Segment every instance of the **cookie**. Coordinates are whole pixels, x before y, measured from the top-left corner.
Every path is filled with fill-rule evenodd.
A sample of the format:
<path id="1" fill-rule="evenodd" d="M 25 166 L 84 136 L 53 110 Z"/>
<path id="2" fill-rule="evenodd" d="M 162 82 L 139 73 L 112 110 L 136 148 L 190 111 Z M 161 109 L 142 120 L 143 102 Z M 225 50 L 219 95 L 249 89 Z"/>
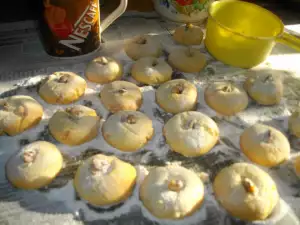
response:
<path id="1" fill-rule="evenodd" d="M 172 114 L 180 113 L 185 111 L 189 111 L 195 109 L 197 102 L 197 90 L 195 85 L 183 79 L 175 79 L 177 80 L 172 80 L 167 82 L 163 84 L 157 89 L 156 94 L 156 103 L 165 111 L 169 113 L 174 113 Z"/>
<path id="2" fill-rule="evenodd" d="M 294 170 L 297 176 L 300 178 L 300 155 L 298 155 L 294 160 L 293 164 L 294 166 Z"/>
<path id="3" fill-rule="evenodd" d="M 163 219 L 179 220 L 192 214 L 201 207 L 204 197 L 204 186 L 200 178 L 193 172 L 185 168 L 177 166 L 178 167 L 158 167 L 151 169 L 149 173 L 140 186 L 140 198 L 143 204 L 148 210 L 152 214 L 158 218 Z"/>
<path id="4" fill-rule="evenodd" d="M 248 92 L 249 96 L 259 104 L 264 105 L 272 105 L 279 104 L 283 95 L 283 84 L 281 80 L 278 76 L 271 74 L 263 73 L 265 74 L 256 74 L 248 77 L 244 84 L 244 89 Z"/>
<path id="5" fill-rule="evenodd" d="M 202 30 L 199 26 L 194 25 L 190 23 L 188 23 L 184 26 L 180 26 L 176 28 L 173 35 L 173 39 L 179 44 L 186 45 L 200 45 L 203 39 L 204 34 Z"/>
<path id="6" fill-rule="evenodd" d="M 103 84 L 111 82 L 115 80 L 118 80 L 122 77 L 123 73 L 123 66 L 120 62 L 113 58 L 105 56 L 101 56 L 94 59 L 90 62 L 88 63 L 85 71 L 85 75 L 89 81 L 96 83 Z"/>
<path id="7" fill-rule="evenodd" d="M 43 107 L 36 100 L 29 96 L 19 95 L 8 97 L 0 99 L 0 135 L 4 135 L 6 134 L 10 136 L 14 136 L 20 134 L 25 131 L 37 125 L 41 120 L 43 116 Z"/>
<path id="8" fill-rule="evenodd" d="M 276 184 L 268 174 L 258 167 L 254 165 L 246 163 L 236 163 L 223 169 L 218 173 L 213 183 L 213 188 L 216 198 L 220 204 L 230 214 L 234 217 L 246 221 L 266 220 L 273 211 L 279 200 L 279 195 L 277 189 Z"/>
<path id="9" fill-rule="evenodd" d="M 237 114 L 237 113 L 242 111 L 247 108 L 248 104 L 248 96 L 246 92 L 244 89 L 232 83 L 228 82 L 217 82 L 208 86 L 205 90 L 204 97 L 207 104 L 207 105 L 218 113 L 227 116 L 231 116 Z"/>
<path id="10" fill-rule="evenodd" d="M 61 153 L 54 144 L 44 141 L 36 141 L 25 146 L 17 153 L 10 157 L 6 164 L 6 176 L 9 181 L 16 187 L 22 189 L 37 189 L 41 188 L 50 184 L 60 171 L 63 166 L 63 158 Z"/>
<path id="11" fill-rule="evenodd" d="M 168 61 L 170 65 L 181 72 L 192 73 L 200 72 L 206 65 L 206 59 L 205 55 L 201 53 L 198 49 L 194 49 L 194 48 L 189 47 L 187 48 L 176 48 L 170 51 L 170 53 L 168 57 Z"/>
<path id="12" fill-rule="evenodd" d="M 125 81 L 114 81 L 114 82 L 104 85 L 103 89 L 101 90 L 100 95 L 101 101 L 107 110 L 113 113 L 124 110 L 130 111 L 134 111 L 139 109 L 141 106 L 143 101 L 142 94 L 139 87 L 136 85 L 132 83 Z"/>
<path id="13" fill-rule="evenodd" d="M 152 38 L 151 36 L 147 35 L 141 35 L 135 37 L 128 41 L 127 42 L 124 46 L 125 54 L 126 52 L 127 56 L 134 60 L 137 60 L 143 57 L 153 57 L 157 58 L 161 56 L 162 54 L 162 48 L 160 43 Z"/>
<path id="14" fill-rule="evenodd" d="M 167 62 L 163 59 L 159 59 L 152 57 L 143 57 L 145 58 L 141 58 L 134 63 L 132 67 L 131 74 L 134 79 L 139 82 L 144 84 L 153 85 L 160 84 L 165 82 L 169 80 L 171 80 L 173 71 L 172 69 Z"/>
<path id="15" fill-rule="evenodd" d="M 55 139 L 61 143 L 72 146 L 79 145 L 87 142 L 92 140 L 98 135 L 98 131 L 100 126 L 100 118 L 94 110 L 90 108 L 86 107 L 82 105 L 76 105 L 65 110 L 60 110 L 56 112 L 52 116 L 49 121 L 49 130 L 51 134 Z"/>
<path id="16" fill-rule="evenodd" d="M 95 206 L 108 206 L 112 205 L 117 204 L 126 200 L 131 194 L 134 188 L 136 181 L 137 174 L 135 168 L 130 164 L 120 160 L 114 156 L 109 156 L 98 154 L 89 158 L 82 163 L 78 169 L 75 176 L 74 181 L 74 187 L 80 198 Z"/>
<path id="17" fill-rule="evenodd" d="M 42 83 L 39 88 L 38 92 L 41 98 L 46 102 L 50 104 L 69 104 L 77 101 L 80 97 L 84 95 L 87 85 L 86 81 L 81 77 L 72 72 L 67 72 L 64 71 L 60 72 L 56 72 L 48 76 Z"/>
<path id="18" fill-rule="evenodd" d="M 294 111 L 290 116 L 288 120 L 288 128 L 290 133 L 298 138 L 300 138 L 300 109 L 298 109 Z"/>
<path id="19" fill-rule="evenodd" d="M 154 133 L 153 125 L 151 120 L 144 114 L 140 112 L 136 111 L 119 111 L 108 118 L 104 123 L 102 127 L 102 133 L 104 138 L 106 142 L 115 148 L 127 152 L 133 152 L 138 150 L 144 146 L 152 137 Z"/>
<path id="20" fill-rule="evenodd" d="M 278 130 L 272 127 L 262 124 L 258 123 L 244 130 L 240 137 L 240 146 L 243 153 L 253 162 L 266 167 L 273 167 L 278 165 L 284 162 L 289 158 L 290 152 L 290 145 L 288 139 Z"/>
<path id="21" fill-rule="evenodd" d="M 210 151 L 215 145 L 218 141 L 219 137 L 219 129 L 216 123 L 210 118 L 204 114 L 194 111 L 190 111 L 177 114 L 168 121 L 163 128 L 163 132 L 167 143 L 172 150 L 186 157 L 195 157 L 200 156 Z"/>

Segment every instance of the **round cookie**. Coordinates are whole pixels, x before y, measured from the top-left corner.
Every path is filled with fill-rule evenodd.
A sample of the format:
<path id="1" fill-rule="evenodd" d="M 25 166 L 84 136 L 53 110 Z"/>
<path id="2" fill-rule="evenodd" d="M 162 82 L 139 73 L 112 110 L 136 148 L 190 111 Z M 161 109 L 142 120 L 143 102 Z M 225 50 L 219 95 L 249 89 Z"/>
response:
<path id="1" fill-rule="evenodd" d="M 248 93 L 250 97 L 258 103 L 262 105 L 272 105 L 280 103 L 280 101 L 283 95 L 283 84 L 279 77 L 276 76 L 271 74 L 255 74 L 257 75 L 249 76 L 247 79 L 244 84 L 244 88 Z"/>
<path id="2" fill-rule="evenodd" d="M 174 40 L 178 43 L 184 45 L 200 45 L 203 39 L 204 34 L 202 30 L 199 26 L 193 25 L 189 23 L 188 23 L 184 26 L 180 26 L 175 29 L 173 36 Z"/>
<path id="3" fill-rule="evenodd" d="M 210 151 L 215 145 L 218 141 L 219 137 L 219 129 L 216 123 L 210 118 L 204 114 L 194 111 L 190 111 L 177 114 L 168 121 L 163 128 L 163 132 L 167 143 L 173 151 L 177 152 L 186 157 L 195 157 L 200 156 Z"/>
<path id="4" fill-rule="evenodd" d="M 134 79 L 139 82 L 145 84 L 151 85 L 160 84 L 165 82 L 169 80 L 171 80 L 173 71 L 172 69 L 167 62 L 163 59 L 159 59 L 152 57 L 143 57 L 145 58 L 141 58 L 134 63 L 132 67 L 131 74 Z"/>
<path id="5" fill-rule="evenodd" d="M 45 101 L 50 104 L 69 104 L 78 100 L 85 92 L 87 85 L 86 81 L 81 77 L 72 72 L 68 72 L 62 71 L 64 72 L 56 72 L 48 76 L 48 77 L 40 86 L 38 92 L 41 98 Z"/>
<path id="6" fill-rule="evenodd" d="M 258 164 L 262 166 L 269 167 L 277 166 L 285 161 L 289 158 L 290 150 L 290 145 L 288 139 L 278 130 L 274 128 L 267 125 L 261 124 L 258 123 L 244 130 L 240 137 L 240 146 L 243 153 L 253 162 Z"/>
<path id="7" fill-rule="evenodd" d="M 294 170 L 297 176 L 300 178 L 300 155 L 298 155 L 295 159 L 293 163 L 294 167 Z"/>
<path id="8" fill-rule="evenodd" d="M 82 105 L 77 105 L 64 110 L 60 110 L 54 113 L 54 115 L 50 118 L 49 123 L 49 130 L 52 136 L 58 141 L 64 144 L 72 146 L 79 145 L 89 141 L 93 139 L 98 135 L 98 131 L 100 126 L 100 118 L 94 110 L 90 108 L 86 107 Z"/>
<path id="9" fill-rule="evenodd" d="M 104 85 L 103 89 L 101 90 L 100 95 L 101 101 L 107 110 L 113 113 L 124 110 L 129 111 L 133 111 L 138 110 L 141 106 L 143 101 L 142 94 L 139 87 L 136 85 L 132 83 L 125 81 L 114 81 L 114 82 Z"/>
<path id="10" fill-rule="evenodd" d="M 6 164 L 6 177 L 15 187 L 23 189 L 38 189 L 47 185 L 51 183 L 63 167 L 63 158 L 61 153 L 54 144 L 44 141 L 37 141 L 23 147 L 19 152 L 14 155 L 10 157 Z"/>
<path id="11" fill-rule="evenodd" d="M 140 187 L 140 198 L 144 205 L 152 214 L 158 218 L 175 220 L 182 219 L 192 214 L 201 207 L 204 197 L 204 186 L 200 178 L 193 172 L 185 168 L 177 166 L 178 167 L 157 167 L 151 170 L 142 183 Z"/>
<path id="12" fill-rule="evenodd" d="M 169 113 L 174 113 L 172 114 L 180 113 L 185 111 L 189 111 L 194 109 L 197 103 L 197 90 L 195 85 L 183 79 L 175 79 L 177 80 L 172 80 L 167 82 L 163 84 L 157 89 L 156 94 L 156 103 L 165 111 Z"/>
<path id="13" fill-rule="evenodd" d="M 189 47 L 187 48 L 180 48 L 171 50 L 169 55 L 168 57 L 168 61 L 171 66 L 182 72 L 190 73 L 194 73 L 199 72 L 206 66 L 206 60 L 205 55 L 201 53 L 198 49 L 194 49 L 194 48 Z"/>
<path id="14" fill-rule="evenodd" d="M 109 156 L 98 154 L 89 158 L 83 162 L 78 169 L 75 176 L 74 181 L 74 186 L 76 191 L 81 198 L 86 201 L 92 205 L 97 206 L 108 206 L 113 204 L 117 204 L 127 199 L 131 194 L 134 188 L 136 181 L 137 173 L 135 168 L 130 164 L 120 160 L 114 156 Z"/>
<path id="15" fill-rule="evenodd" d="M 279 195 L 277 189 L 276 184 L 268 174 L 258 167 L 254 165 L 246 163 L 236 163 L 221 170 L 217 175 L 213 183 L 213 188 L 216 198 L 219 202 L 227 211 L 231 216 L 247 221 L 266 220 L 273 211 L 279 200 Z"/>
<path id="16" fill-rule="evenodd" d="M 246 109 L 248 105 L 248 97 L 247 93 L 243 89 L 232 83 L 228 82 L 217 82 L 208 86 L 205 91 L 204 96 L 207 105 L 219 113 L 226 116 L 231 116 Z"/>
<path id="17" fill-rule="evenodd" d="M 0 99 L 0 135 L 6 134 L 10 136 L 14 136 L 19 134 L 35 126 L 39 123 L 43 116 L 43 108 L 36 100 L 29 96 L 19 95 L 8 97 Z"/>
<path id="18" fill-rule="evenodd" d="M 153 127 L 152 120 L 150 119 L 144 114 L 138 111 L 119 111 L 108 118 L 104 123 L 102 127 L 102 133 L 104 138 L 106 142 L 115 148 L 125 152 L 133 152 L 138 150 L 144 146 L 152 137 L 154 133 L 154 129 Z"/>
<path id="19" fill-rule="evenodd" d="M 145 35 L 141 35 L 135 37 L 127 42 L 124 47 L 125 52 L 127 56 L 134 60 L 137 60 L 143 57 L 153 57 L 157 58 L 161 56 L 162 54 L 162 49 L 161 45 L 150 36 Z"/>
<path id="20" fill-rule="evenodd" d="M 88 64 L 85 71 L 85 75 L 89 81 L 97 83 L 102 84 L 108 83 L 121 78 L 123 74 L 123 65 L 118 61 L 117 60 L 110 57 L 102 56 L 103 57 L 98 57 L 94 59 L 90 62 Z"/>
<path id="21" fill-rule="evenodd" d="M 300 109 L 298 109 L 294 111 L 290 116 L 288 120 L 288 128 L 290 133 L 298 138 L 300 138 Z"/>

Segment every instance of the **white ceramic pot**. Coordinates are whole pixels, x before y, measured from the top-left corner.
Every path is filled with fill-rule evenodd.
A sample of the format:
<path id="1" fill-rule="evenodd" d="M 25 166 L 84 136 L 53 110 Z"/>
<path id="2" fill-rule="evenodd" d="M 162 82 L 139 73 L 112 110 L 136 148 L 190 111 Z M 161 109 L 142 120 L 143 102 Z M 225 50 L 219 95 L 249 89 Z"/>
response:
<path id="1" fill-rule="evenodd" d="M 154 2 L 155 9 L 161 16 L 166 18 L 167 19 L 175 22 L 184 23 L 190 22 L 193 23 L 200 23 L 204 21 L 207 17 L 208 15 L 207 11 L 208 7 L 214 0 L 153 0 Z"/>

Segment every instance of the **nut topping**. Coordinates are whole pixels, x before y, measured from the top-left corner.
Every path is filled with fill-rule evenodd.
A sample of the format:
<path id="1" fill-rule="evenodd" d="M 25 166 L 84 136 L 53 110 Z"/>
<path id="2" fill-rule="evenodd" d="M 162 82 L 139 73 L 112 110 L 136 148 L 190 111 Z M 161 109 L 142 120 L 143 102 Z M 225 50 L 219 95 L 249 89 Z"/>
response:
<path id="1" fill-rule="evenodd" d="M 188 29 L 192 28 L 193 25 L 190 23 L 186 23 L 185 27 L 185 31 L 189 30 Z"/>
<path id="2" fill-rule="evenodd" d="M 152 63 L 152 67 L 154 67 L 158 65 L 157 59 L 156 61 L 155 59 Z"/>
<path id="3" fill-rule="evenodd" d="M 92 161 L 90 165 L 90 170 L 93 175 L 98 174 L 96 173 L 108 174 L 112 169 L 112 162 L 107 161 L 109 160 L 102 159 L 95 157 Z"/>
<path id="4" fill-rule="evenodd" d="M 127 115 L 129 116 L 124 116 L 121 118 L 121 122 L 125 123 L 125 122 L 129 124 L 135 124 L 137 122 L 137 118 L 133 115 Z"/>
<path id="5" fill-rule="evenodd" d="M 270 129 L 267 131 L 266 132 L 264 135 L 264 140 L 267 144 L 268 143 L 272 142 L 273 138 L 273 133 Z"/>
<path id="6" fill-rule="evenodd" d="M 200 129 L 201 125 L 197 120 L 192 119 L 192 120 L 187 121 L 185 125 L 185 128 L 188 129 Z"/>
<path id="7" fill-rule="evenodd" d="M 23 117 L 27 116 L 27 111 L 25 107 L 21 105 L 22 106 L 20 106 L 15 110 L 15 114 L 16 114 Z"/>
<path id="8" fill-rule="evenodd" d="M 268 75 L 264 78 L 262 82 L 264 83 L 271 82 L 274 80 L 273 76 L 270 74 Z"/>
<path id="9" fill-rule="evenodd" d="M 0 109 L 3 110 L 7 111 L 9 107 L 8 103 L 3 99 L 1 99 L 0 102 L 0 106 L 1 108 Z"/>
<path id="10" fill-rule="evenodd" d="M 108 62 L 107 58 L 102 56 L 103 57 L 100 57 L 96 59 L 95 60 L 96 63 L 99 64 L 103 65 L 107 65 L 109 61 Z"/>
<path id="11" fill-rule="evenodd" d="M 83 112 L 79 109 L 74 107 L 69 107 L 68 109 L 67 107 L 65 111 L 70 114 L 74 116 L 78 116 Z"/>
<path id="12" fill-rule="evenodd" d="M 171 91 L 172 91 L 172 93 L 178 94 L 182 94 L 184 90 L 184 84 L 181 83 L 177 84 L 177 85 L 173 87 Z"/>
<path id="13" fill-rule="evenodd" d="M 24 152 L 22 158 L 23 156 L 23 161 L 26 163 L 32 163 L 35 159 L 37 155 L 37 152 L 39 151 L 35 150 L 28 150 Z"/>
<path id="14" fill-rule="evenodd" d="M 116 91 L 116 92 L 122 95 L 123 94 L 124 94 L 128 91 L 124 88 L 122 88 Z"/>
<path id="15" fill-rule="evenodd" d="M 168 189 L 175 192 L 179 192 L 184 187 L 184 183 L 180 180 L 172 179 L 173 180 L 169 181 L 168 185 Z"/>
<path id="16" fill-rule="evenodd" d="M 231 84 L 227 84 L 223 87 L 222 87 L 221 91 L 226 92 L 228 93 L 233 91 L 234 90 L 234 86 Z"/>
<path id="17" fill-rule="evenodd" d="M 143 45 L 147 43 L 147 41 L 145 37 L 139 37 L 136 41 L 137 44 L 139 44 Z"/>
<path id="18" fill-rule="evenodd" d="M 258 191 L 257 188 L 253 182 L 248 178 L 245 178 L 242 180 L 242 184 L 244 188 L 247 193 L 254 194 Z"/>
<path id="19" fill-rule="evenodd" d="M 62 74 L 58 80 L 57 82 L 62 83 L 67 83 L 69 79 L 69 75 L 67 74 Z"/>

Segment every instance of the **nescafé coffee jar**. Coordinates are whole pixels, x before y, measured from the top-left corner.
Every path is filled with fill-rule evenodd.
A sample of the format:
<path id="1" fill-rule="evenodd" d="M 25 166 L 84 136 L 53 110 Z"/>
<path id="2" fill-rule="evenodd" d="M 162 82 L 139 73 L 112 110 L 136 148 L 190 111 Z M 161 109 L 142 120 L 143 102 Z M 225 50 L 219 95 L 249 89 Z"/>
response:
<path id="1" fill-rule="evenodd" d="M 46 52 L 51 56 L 62 57 L 71 57 L 84 55 L 93 52 L 99 48 L 101 41 L 101 33 L 113 22 L 125 12 L 128 0 L 121 0 L 118 8 L 102 21 L 100 21 L 100 13 L 99 0 L 44 0 L 44 2 L 41 31 Z"/>

